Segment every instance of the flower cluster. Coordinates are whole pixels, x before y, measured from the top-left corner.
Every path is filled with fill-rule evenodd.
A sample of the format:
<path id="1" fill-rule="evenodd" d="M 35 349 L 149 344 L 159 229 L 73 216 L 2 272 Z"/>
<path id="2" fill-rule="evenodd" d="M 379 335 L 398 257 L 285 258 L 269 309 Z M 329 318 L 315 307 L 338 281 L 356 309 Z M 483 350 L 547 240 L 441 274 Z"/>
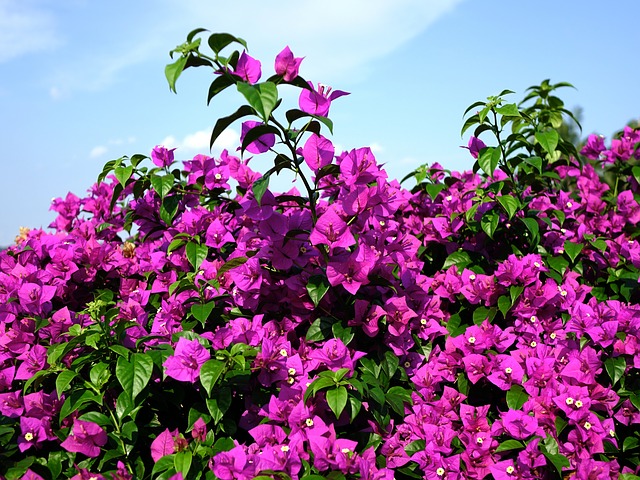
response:
<path id="1" fill-rule="evenodd" d="M 174 171 L 174 152 L 158 146 L 150 155 L 155 168 L 140 167 L 141 155 L 108 166 L 113 172 L 81 198 L 71 194 L 53 201 L 53 232 L 26 230 L 13 247 L 0 253 L 0 474 L 17 478 L 218 478 L 222 480 L 264 478 L 346 478 L 541 479 L 560 474 L 585 479 L 637 474 L 640 414 L 640 243 L 637 238 L 640 206 L 630 189 L 614 194 L 592 165 L 572 159 L 555 164 L 546 172 L 551 186 L 540 191 L 529 185 L 517 193 L 520 209 L 509 208 L 516 194 L 495 186 L 508 181 L 507 174 L 447 173 L 437 163 L 428 169 L 428 179 L 410 191 L 389 178 L 368 147 L 336 153 L 331 141 L 315 131 L 296 152 L 311 172 L 313 191 L 323 193 L 312 201 L 294 188 L 281 194 L 259 188 L 267 177 L 249 168 L 249 161 L 224 151 L 218 159 L 199 154 Z M 620 160 L 637 159 L 638 131 L 628 131 L 610 150 L 591 137 L 582 153 L 588 158 L 604 158 L 613 150 Z M 303 88 L 299 101 L 302 113 L 326 117 L 330 101 L 345 93 Z M 260 79 L 260 65 L 243 53 L 230 73 L 252 85 Z M 296 79 L 300 61 L 286 48 L 275 61 L 276 74 L 287 82 Z M 261 135 L 247 151 L 258 155 L 276 145 Z M 476 159 L 487 147 L 473 138 L 468 147 Z M 498 225 L 487 226 L 485 218 L 498 218 Z"/>

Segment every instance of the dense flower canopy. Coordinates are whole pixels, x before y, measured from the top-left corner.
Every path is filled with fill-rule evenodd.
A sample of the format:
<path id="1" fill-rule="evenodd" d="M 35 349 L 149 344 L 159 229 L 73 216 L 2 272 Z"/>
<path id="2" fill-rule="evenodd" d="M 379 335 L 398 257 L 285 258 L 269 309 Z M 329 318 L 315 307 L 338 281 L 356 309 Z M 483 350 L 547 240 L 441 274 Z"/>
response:
<path id="1" fill-rule="evenodd" d="M 268 189 L 268 176 L 252 169 L 263 157 L 250 159 L 224 151 L 218 158 L 200 154 L 176 168 L 172 151 L 159 146 L 151 154 L 112 161 L 84 198 L 69 194 L 51 204 L 57 216 L 49 231 L 26 231 L 0 258 L 0 474 L 12 479 L 69 478 L 369 479 L 418 478 L 469 479 L 612 478 L 639 473 L 640 376 L 639 203 L 637 130 L 628 128 L 607 147 L 600 137 L 590 136 L 581 154 L 543 165 L 530 156 L 519 178 L 507 163 L 486 173 L 495 150 L 473 136 L 467 145 L 479 168 L 474 172 L 448 172 L 436 164 L 413 172 L 418 184 L 410 191 L 389 178 L 368 147 L 337 153 L 330 140 L 315 132 L 302 139 L 292 169 L 304 164 L 312 173 L 300 177 L 311 196 L 294 188 L 280 194 Z M 292 117 L 309 114 L 312 122 L 328 113 L 329 102 L 341 94 L 301 86 L 300 107 Z M 260 76 L 260 63 L 244 53 L 217 78 L 243 79 L 253 89 Z M 287 48 L 276 59 L 276 76 L 294 83 L 301 62 Z M 261 155 L 275 147 L 277 133 L 262 132 L 245 151 Z M 534 146 L 553 156 L 563 143 L 545 131 Z M 244 136 L 264 121 L 247 126 Z M 502 114 L 517 117 L 503 106 Z"/>

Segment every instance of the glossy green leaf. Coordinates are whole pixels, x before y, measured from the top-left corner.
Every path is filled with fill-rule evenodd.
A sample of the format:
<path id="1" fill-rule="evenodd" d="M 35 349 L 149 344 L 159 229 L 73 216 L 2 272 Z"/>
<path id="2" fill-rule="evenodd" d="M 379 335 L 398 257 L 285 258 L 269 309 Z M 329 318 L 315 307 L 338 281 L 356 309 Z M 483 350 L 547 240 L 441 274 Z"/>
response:
<path id="1" fill-rule="evenodd" d="M 559 136 L 557 131 L 553 130 L 550 130 L 545 132 L 536 132 L 535 137 L 538 142 L 547 153 L 552 154 L 555 150 L 558 144 Z"/>
<path id="2" fill-rule="evenodd" d="M 243 95 L 249 104 L 258 114 L 265 124 L 268 122 L 272 111 L 276 105 L 278 98 L 277 86 L 273 83 L 269 81 L 253 85 L 245 82 L 237 82 L 237 90 Z"/>
<path id="3" fill-rule="evenodd" d="M 626 361 L 624 357 L 620 356 L 610 358 L 605 361 L 605 368 L 612 382 L 612 386 L 616 384 L 621 379 L 624 374 L 626 370 Z"/>
<path id="4" fill-rule="evenodd" d="M 229 260 L 217 270 L 216 278 L 220 278 L 223 274 L 241 265 L 242 265 L 248 261 L 248 257 L 236 257 Z"/>
<path id="5" fill-rule="evenodd" d="M 129 165 L 130 166 L 119 166 L 114 169 L 114 174 L 119 183 L 125 188 L 127 182 L 131 176 L 133 171 L 133 166 Z"/>
<path id="6" fill-rule="evenodd" d="M 326 391 L 326 397 L 327 403 L 337 418 L 339 418 L 343 411 L 346 406 L 348 395 L 346 388 L 344 386 L 340 386 L 335 389 L 329 390 Z"/>
<path id="7" fill-rule="evenodd" d="M 526 446 L 521 442 L 513 439 L 509 439 L 499 444 L 495 452 L 499 452 L 512 450 L 517 449 L 523 448 Z"/>
<path id="8" fill-rule="evenodd" d="M 174 62 L 165 66 L 165 75 L 167 80 L 169 84 L 170 90 L 177 94 L 175 86 L 176 82 L 179 77 L 183 71 L 187 62 L 187 56 L 181 56 Z"/>
<path id="9" fill-rule="evenodd" d="M 512 103 L 513 104 L 506 104 L 496 108 L 496 112 L 504 116 L 510 116 L 519 117 L 521 116 L 518 108 L 516 104 Z"/>
<path id="10" fill-rule="evenodd" d="M 325 275 L 315 275 L 310 277 L 306 287 L 308 293 L 310 298 L 316 307 L 317 307 L 322 299 L 330 288 L 330 284 Z"/>
<path id="11" fill-rule="evenodd" d="M 210 395 L 213 388 L 216 383 L 220 378 L 226 367 L 226 362 L 215 359 L 210 359 L 201 366 L 200 373 L 200 381 L 206 392 Z"/>
<path id="12" fill-rule="evenodd" d="M 495 232 L 498 226 L 499 222 L 499 215 L 495 210 L 490 210 L 484 214 L 481 220 L 481 226 L 484 232 L 492 239 Z"/>
<path id="13" fill-rule="evenodd" d="M 332 331 L 332 324 L 326 317 L 322 317 L 317 319 L 310 325 L 306 335 L 306 340 L 310 342 L 321 342 L 331 337 Z"/>
<path id="14" fill-rule="evenodd" d="M 509 220 L 511 220 L 520 207 L 520 203 L 518 199 L 512 196 L 508 195 L 497 196 L 497 200 L 503 208 L 504 208 L 508 215 Z"/>
<path id="15" fill-rule="evenodd" d="M 168 196 L 163 199 L 160 209 L 160 217 L 167 225 L 171 226 L 173 219 L 175 216 L 179 207 L 180 199 L 178 196 L 172 195 L 173 196 Z"/>
<path id="16" fill-rule="evenodd" d="M 255 114 L 255 110 L 251 107 L 247 105 L 244 105 L 240 107 L 239 106 L 238 110 L 229 116 L 220 118 L 217 120 L 211 135 L 210 142 L 210 148 L 212 148 L 215 142 L 220 135 L 233 123 L 237 120 L 241 118 L 246 116 Z"/>
<path id="17" fill-rule="evenodd" d="M 446 184 L 426 184 L 425 188 L 430 197 L 435 201 L 436 198 L 441 191 L 446 188 Z M 419 180 L 418 183 L 420 183 Z"/>
<path id="18" fill-rule="evenodd" d="M 268 188 L 270 179 L 270 175 L 264 175 L 253 183 L 252 187 L 252 191 L 256 200 L 259 206 L 261 204 L 261 200 Z"/>
<path id="19" fill-rule="evenodd" d="M 512 307 L 512 303 L 511 299 L 509 295 L 503 295 L 498 298 L 498 308 L 505 318 L 508 312 L 511 308 Z"/>
<path id="20" fill-rule="evenodd" d="M 150 182 L 153 188 L 160 198 L 164 198 L 170 192 L 173 187 L 175 179 L 172 174 L 162 175 L 164 176 L 154 175 L 150 175 Z"/>
<path id="21" fill-rule="evenodd" d="M 513 385 L 510 389 L 506 394 L 506 399 L 507 405 L 510 409 L 515 410 L 519 410 L 529 398 L 529 396 L 520 385 Z"/>
<path id="22" fill-rule="evenodd" d="M 564 242 L 564 252 L 568 255 L 572 262 L 574 262 L 576 258 L 580 253 L 585 245 L 582 244 L 574 243 L 568 240 Z"/>
<path id="23" fill-rule="evenodd" d="M 492 177 L 499 163 L 501 155 L 500 149 L 496 147 L 486 147 L 481 150 L 478 157 L 478 164 L 483 171 L 488 175 Z"/>
<path id="24" fill-rule="evenodd" d="M 66 369 L 59 373 L 56 379 L 56 392 L 59 399 L 62 394 L 67 388 L 71 382 L 78 374 L 74 371 Z"/>
<path id="25" fill-rule="evenodd" d="M 199 244 L 193 241 L 187 243 L 185 250 L 187 259 L 194 269 L 194 271 L 198 271 L 199 268 L 203 261 L 207 258 L 208 252 L 208 247 L 205 245 Z"/>
<path id="26" fill-rule="evenodd" d="M 182 473 L 182 478 L 187 478 L 188 473 L 190 469 L 192 462 L 192 454 L 190 450 L 187 449 L 177 452 L 174 457 L 174 467 L 176 471 Z"/>
<path id="27" fill-rule="evenodd" d="M 212 99 L 217 95 L 230 86 L 239 81 L 238 78 L 231 75 L 221 75 L 216 78 L 210 85 L 208 93 L 207 101 L 207 105 L 209 105 Z"/>
<path id="28" fill-rule="evenodd" d="M 242 38 L 236 37 L 230 34 L 226 33 L 214 33 L 209 36 L 208 41 L 209 47 L 217 54 L 227 46 L 234 42 L 242 45 L 247 50 L 247 44 Z"/>
<path id="29" fill-rule="evenodd" d="M 124 393 L 128 395 L 131 401 L 135 401 L 137 396 L 147 385 L 151 377 L 153 370 L 153 362 L 150 357 L 143 353 L 133 353 L 129 361 L 123 357 L 119 357 L 116 364 L 116 377 L 123 389 Z"/>
<path id="30" fill-rule="evenodd" d="M 196 318 L 200 323 L 204 325 L 212 311 L 215 306 L 215 301 L 211 301 L 206 303 L 196 303 L 191 306 L 190 312 L 194 318 Z"/>

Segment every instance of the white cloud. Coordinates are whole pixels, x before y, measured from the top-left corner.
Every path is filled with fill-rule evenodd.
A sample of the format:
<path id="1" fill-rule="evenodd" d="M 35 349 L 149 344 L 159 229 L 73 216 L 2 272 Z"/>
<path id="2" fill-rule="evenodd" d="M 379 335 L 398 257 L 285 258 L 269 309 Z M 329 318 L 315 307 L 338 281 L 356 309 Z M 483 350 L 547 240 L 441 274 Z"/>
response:
<path id="1" fill-rule="evenodd" d="M 176 156 L 183 158 L 200 153 L 206 154 L 210 154 L 209 145 L 212 129 L 203 129 L 186 135 L 180 140 L 172 135 L 167 136 L 160 144 L 168 148 L 176 148 Z M 225 149 L 233 152 L 240 145 L 239 134 L 237 131 L 231 128 L 226 128 L 217 139 L 213 147 L 213 152 L 218 153 Z"/>
<path id="2" fill-rule="evenodd" d="M 307 59 L 302 65 L 302 74 L 309 79 L 327 82 L 363 77 L 363 71 L 371 61 L 389 54 L 422 32 L 465 0 L 348 0 L 326 0 L 319 2 L 280 0 L 276 9 L 273 3 L 262 0 L 248 0 L 241 2 L 212 3 L 208 0 L 184 0 L 181 4 L 182 15 L 178 19 L 172 18 L 175 26 L 191 28 L 196 25 L 216 31 L 228 31 L 230 25 L 238 25 L 238 18 L 242 18 L 242 23 L 232 32 L 245 38 L 252 53 L 268 62 L 268 55 L 274 57 L 287 43 L 296 55 L 304 55 Z"/>
<path id="3" fill-rule="evenodd" d="M 273 3 L 262 0 L 247 0 L 243 2 L 212 2 L 208 0 L 184 0 L 177 6 L 175 0 L 162 0 L 154 4 L 153 18 L 137 18 L 146 28 L 128 30 L 126 43 L 119 37 L 107 38 L 103 35 L 93 39 L 101 46 L 110 45 L 106 51 L 88 43 L 91 53 L 69 59 L 69 64 L 62 63 L 50 81 L 60 93 L 69 94 L 72 90 L 97 91 L 112 85 L 128 68 L 146 62 L 169 61 L 168 51 L 185 40 L 186 34 L 197 25 L 214 31 L 229 31 L 246 39 L 252 54 L 263 61 L 263 75 L 267 75 L 273 70 L 272 59 L 285 45 L 289 45 L 295 54 L 307 57 L 300 72 L 308 79 L 325 83 L 343 83 L 364 80 L 371 62 L 391 53 L 422 32 L 465 0 L 325 0 L 321 3 L 291 0 L 280 0 L 276 12 Z M 133 16 L 128 20 L 135 23 L 137 17 Z M 201 35 L 206 39 L 206 31 Z"/>
<path id="4" fill-rule="evenodd" d="M 0 0 L 0 64 L 26 54 L 37 52 L 52 50 L 59 46 L 62 42 L 57 31 L 53 15 L 42 9 L 33 7 L 30 2 L 22 0 Z"/>
<path id="5" fill-rule="evenodd" d="M 105 146 L 101 145 L 94 147 L 89 154 L 90 158 L 96 158 L 100 157 L 105 154 L 108 150 L 109 149 Z"/>
<path id="6" fill-rule="evenodd" d="M 384 151 L 384 148 L 379 144 L 375 142 L 374 142 L 370 144 L 369 147 L 374 154 L 378 154 Z"/>

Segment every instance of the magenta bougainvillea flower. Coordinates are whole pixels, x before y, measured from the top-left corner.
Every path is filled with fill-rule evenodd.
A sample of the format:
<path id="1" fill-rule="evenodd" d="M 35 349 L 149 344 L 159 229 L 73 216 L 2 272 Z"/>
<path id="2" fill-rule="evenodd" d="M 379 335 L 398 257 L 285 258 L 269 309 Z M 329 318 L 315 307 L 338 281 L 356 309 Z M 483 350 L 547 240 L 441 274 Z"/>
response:
<path id="1" fill-rule="evenodd" d="M 335 151 L 334 147 L 330 140 L 320 135 L 314 133 L 306 141 L 302 151 L 303 158 L 308 166 L 315 172 L 328 165 L 332 162 Z"/>
<path id="2" fill-rule="evenodd" d="M 171 431 L 167 428 L 159 434 L 153 441 L 150 448 L 152 458 L 156 462 L 162 457 L 184 450 L 188 444 L 187 440 L 181 435 L 177 429 Z"/>
<path id="3" fill-rule="evenodd" d="M 174 161 L 174 154 L 175 148 L 171 149 L 168 149 L 163 146 L 155 146 L 151 153 L 151 158 L 154 164 L 160 167 L 167 167 L 171 165 Z"/>
<path id="4" fill-rule="evenodd" d="M 303 89 L 300 94 L 299 99 L 299 106 L 302 111 L 314 115 L 326 117 L 328 115 L 330 106 L 332 101 L 342 96 L 349 95 L 349 93 L 339 90 L 332 91 L 332 88 L 318 83 L 318 89 L 316 90 L 310 82 L 311 89 Z"/>
<path id="5" fill-rule="evenodd" d="M 198 379 L 201 367 L 211 356 L 210 352 L 197 340 L 191 340 L 181 337 L 176 344 L 174 354 L 168 357 L 163 364 L 166 375 L 177 380 L 194 383 Z"/>
<path id="6" fill-rule="evenodd" d="M 247 145 L 246 150 L 252 153 L 257 154 L 266 152 L 275 145 L 275 134 L 271 133 L 266 133 Z M 242 142 L 249 131 L 257 126 L 264 125 L 260 122 L 254 121 L 246 121 L 242 123 L 240 141 Z"/>
<path id="7" fill-rule="evenodd" d="M 70 452 L 76 452 L 81 453 L 89 457 L 97 457 L 100 453 L 100 447 L 104 446 L 107 442 L 107 435 L 104 429 L 95 423 L 81 420 L 75 420 L 69 435 L 61 444 L 64 449 Z"/>
<path id="8" fill-rule="evenodd" d="M 472 156 L 472 157 L 477 159 L 480 151 L 487 146 L 482 140 L 472 135 L 469 140 L 467 148 Z"/>
<path id="9" fill-rule="evenodd" d="M 232 74 L 239 76 L 243 80 L 251 84 L 257 83 L 261 76 L 261 65 L 260 61 L 250 56 L 244 50 L 238 60 L 235 68 Z"/>
<path id="10" fill-rule="evenodd" d="M 287 46 L 276 56 L 274 69 L 276 74 L 282 76 L 285 81 L 289 82 L 296 78 L 298 75 L 299 68 L 303 58 L 299 57 L 295 57 L 288 46 Z"/>

